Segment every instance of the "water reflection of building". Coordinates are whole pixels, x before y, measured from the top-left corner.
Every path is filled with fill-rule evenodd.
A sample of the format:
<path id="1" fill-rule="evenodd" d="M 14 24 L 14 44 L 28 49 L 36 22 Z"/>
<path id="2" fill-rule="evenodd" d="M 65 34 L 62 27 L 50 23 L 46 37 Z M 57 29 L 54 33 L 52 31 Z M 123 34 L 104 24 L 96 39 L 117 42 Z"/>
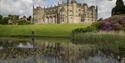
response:
<path id="1" fill-rule="evenodd" d="M 93 6 L 90 6 L 90 7 L 86 4 L 77 3 L 75 0 L 73 0 L 67 5 L 66 3 L 60 4 L 59 4 L 56 6 L 51 7 L 47 8 L 45 8 L 37 7 L 33 9 L 34 21 L 35 24 L 41 24 L 39 23 L 45 24 L 54 23 L 58 24 L 65 23 L 81 23 L 88 22 L 92 22 L 96 21 L 97 17 L 97 7 Z"/>

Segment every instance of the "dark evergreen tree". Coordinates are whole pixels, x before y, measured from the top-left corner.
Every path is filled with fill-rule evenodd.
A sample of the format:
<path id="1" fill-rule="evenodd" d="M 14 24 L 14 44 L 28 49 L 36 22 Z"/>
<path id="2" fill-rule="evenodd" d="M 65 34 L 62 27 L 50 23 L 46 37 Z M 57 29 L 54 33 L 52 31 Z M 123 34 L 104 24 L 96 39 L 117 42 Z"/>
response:
<path id="1" fill-rule="evenodd" d="M 31 21 L 32 17 L 33 16 L 30 16 L 26 19 L 29 21 Z"/>
<path id="2" fill-rule="evenodd" d="M 9 17 L 8 19 L 8 17 L 3 17 L 1 21 L 0 20 L 0 24 L 8 24 Z"/>
<path id="3" fill-rule="evenodd" d="M 2 18 L 2 15 L 0 15 L 0 25 L 2 21 L 3 16 Z"/>
<path id="4" fill-rule="evenodd" d="M 0 20 L 1 20 L 3 16 L 1 14 L 0 16 Z"/>
<path id="5" fill-rule="evenodd" d="M 123 0 L 118 0 L 116 1 L 116 5 L 112 10 L 112 17 L 114 15 L 118 15 L 125 14 L 125 6 Z"/>

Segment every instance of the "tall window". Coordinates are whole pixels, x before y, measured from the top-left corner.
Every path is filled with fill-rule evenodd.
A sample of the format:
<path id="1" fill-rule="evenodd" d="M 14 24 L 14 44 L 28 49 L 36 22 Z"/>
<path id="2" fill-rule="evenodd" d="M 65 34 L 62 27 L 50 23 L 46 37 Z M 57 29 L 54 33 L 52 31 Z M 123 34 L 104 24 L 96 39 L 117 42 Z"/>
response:
<path id="1" fill-rule="evenodd" d="M 85 21 L 84 17 L 81 17 L 81 22 L 84 22 Z"/>
<path id="2" fill-rule="evenodd" d="M 72 16 L 73 15 L 73 11 L 71 9 L 69 15 Z"/>

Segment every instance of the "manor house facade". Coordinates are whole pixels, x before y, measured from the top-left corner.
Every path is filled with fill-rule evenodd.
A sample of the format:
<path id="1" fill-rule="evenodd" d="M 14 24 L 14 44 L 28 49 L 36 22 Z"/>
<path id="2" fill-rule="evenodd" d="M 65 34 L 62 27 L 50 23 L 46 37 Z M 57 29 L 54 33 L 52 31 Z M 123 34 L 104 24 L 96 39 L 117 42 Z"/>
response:
<path id="1" fill-rule="evenodd" d="M 33 18 L 34 24 L 55 24 L 70 23 L 83 23 L 88 22 L 86 23 L 91 22 L 89 23 L 94 22 L 97 20 L 97 7 L 93 6 L 90 6 L 90 7 L 86 4 L 77 3 L 77 1 L 73 0 L 70 2 L 69 2 L 68 6 L 67 3 L 58 4 L 57 6 L 53 6 L 48 8 L 37 7 L 33 9 Z"/>

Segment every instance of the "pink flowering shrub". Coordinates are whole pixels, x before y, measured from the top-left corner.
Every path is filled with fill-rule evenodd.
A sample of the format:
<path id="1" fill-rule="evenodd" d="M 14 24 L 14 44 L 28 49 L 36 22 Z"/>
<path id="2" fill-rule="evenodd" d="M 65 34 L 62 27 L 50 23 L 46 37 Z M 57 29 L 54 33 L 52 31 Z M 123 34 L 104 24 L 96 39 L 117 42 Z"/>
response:
<path id="1" fill-rule="evenodd" d="M 105 19 L 102 21 L 101 22 L 100 30 L 105 31 L 115 31 L 124 30 L 125 32 L 125 16 L 115 16 Z"/>

